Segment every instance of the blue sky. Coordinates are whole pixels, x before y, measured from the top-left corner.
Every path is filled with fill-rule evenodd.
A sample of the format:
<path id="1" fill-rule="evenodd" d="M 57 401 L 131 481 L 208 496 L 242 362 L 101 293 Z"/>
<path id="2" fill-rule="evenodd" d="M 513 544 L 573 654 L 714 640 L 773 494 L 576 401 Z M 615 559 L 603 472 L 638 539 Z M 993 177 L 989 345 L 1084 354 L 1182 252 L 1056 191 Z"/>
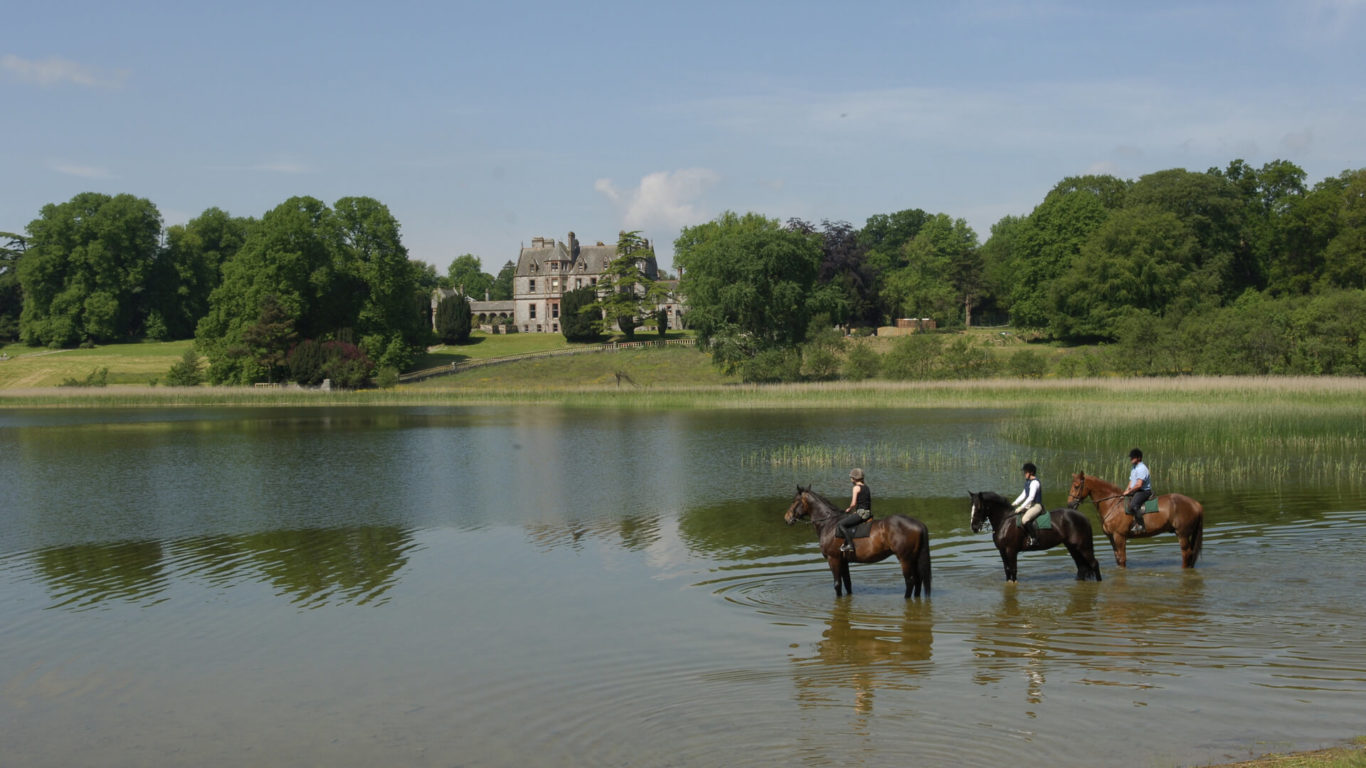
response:
<path id="1" fill-rule="evenodd" d="M 871 215 L 915 207 L 965 218 L 984 242 L 1002 215 L 1027 213 L 1056 182 L 1069 175 L 1107 172 L 1127 179 L 1174 166 L 1202 171 L 1240 157 L 1254 165 L 1285 158 L 1306 169 L 1311 183 L 1366 162 L 1366 0 L 1105 3 L 1083 2 L 695 2 L 670 4 L 513 2 L 491 3 L 96 3 L 52 1 L 8 6 L 0 49 L 0 137 L 0 230 L 22 231 L 44 205 L 87 191 L 130 193 L 154 201 L 168 224 L 183 223 L 212 205 L 241 216 L 258 216 L 294 195 L 375 197 L 399 219 L 410 255 L 444 269 L 457 255 L 474 252 L 493 273 L 533 236 L 612 241 L 620 229 L 639 229 L 654 241 L 666 267 L 679 230 L 728 210 L 861 224 Z"/>

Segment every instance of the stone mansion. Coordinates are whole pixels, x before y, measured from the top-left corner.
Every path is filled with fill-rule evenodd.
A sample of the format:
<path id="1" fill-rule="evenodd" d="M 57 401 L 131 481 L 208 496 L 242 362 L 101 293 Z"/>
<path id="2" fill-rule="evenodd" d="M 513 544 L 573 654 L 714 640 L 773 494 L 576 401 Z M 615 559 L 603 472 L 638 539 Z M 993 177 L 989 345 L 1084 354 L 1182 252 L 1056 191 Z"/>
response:
<path id="1" fill-rule="evenodd" d="M 617 253 L 616 245 L 606 245 L 600 241 L 593 245 L 581 245 L 571 231 L 567 243 L 541 237 L 532 238 L 530 246 L 520 248 L 513 281 L 513 300 L 470 300 L 474 325 L 487 331 L 512 330 L 529 333 L 560 333 L 560 302 L 565 292 L 586 286 L 594 286 Z M 668 298 L 657 307 L 667 313 L 669 330 L 681 328 L 685 307 L 677 293 L 677 281 L 664 281 L 669 288 Z M 658 280 L 658 267 L 654 255 L 643 258 L 642 271 L 651 280 Z M 438 288 L 432 295 L 432 316 L 441 300 L 455 294 L 455 290 Z"/>

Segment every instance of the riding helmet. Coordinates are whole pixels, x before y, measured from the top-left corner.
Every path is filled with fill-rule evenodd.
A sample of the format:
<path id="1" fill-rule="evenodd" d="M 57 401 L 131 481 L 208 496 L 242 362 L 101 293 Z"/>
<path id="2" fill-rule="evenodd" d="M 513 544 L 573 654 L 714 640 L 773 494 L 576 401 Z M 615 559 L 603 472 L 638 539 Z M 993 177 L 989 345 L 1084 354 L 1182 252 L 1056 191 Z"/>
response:
<path id="1" fill-rule="evenodd" d="M 1137 459 L 1142 460 L 1143 454 L 1141 450 L 1137 448 L 1130 450 L 1129 457 L 1131 459 Z"/>

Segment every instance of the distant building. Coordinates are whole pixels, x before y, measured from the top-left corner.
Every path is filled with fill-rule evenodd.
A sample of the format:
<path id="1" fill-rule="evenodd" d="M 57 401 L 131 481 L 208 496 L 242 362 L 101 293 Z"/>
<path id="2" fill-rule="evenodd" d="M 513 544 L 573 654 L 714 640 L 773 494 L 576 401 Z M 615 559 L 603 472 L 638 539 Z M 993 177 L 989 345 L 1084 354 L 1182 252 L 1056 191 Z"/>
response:
<path id="1" fill-rule="evenodd" d="M 595 245 L 581 246 L 571 231 L 567 243 L 541 237 L 532 237 L 531 244 L 520 249 L 513 281 L 513 299 L 509 301 L 470 300 L 475 325 L 487 331 L 497 332 L 501 326 L 511 325 L 516 331 L 528 333 L 560 333 L 560 302 L 565 292 L 587 286 L 596 286 L 607 267 L 617 256 L 617 247 L 598 241 Z M 667 312 L 669 330 L 681 328 L 684 306 L 678 294 L 678 280 L 663 281 L 669 290 L 668 298 L 658 306 Z M 642 272 L 653 281 L 658 279 L 657 261 L 652 255 L 642 259 Z M 436 305 L 443 299 L 456 293 L 449 289 L 437 289 L 432 296 L 433 318 Z"/>

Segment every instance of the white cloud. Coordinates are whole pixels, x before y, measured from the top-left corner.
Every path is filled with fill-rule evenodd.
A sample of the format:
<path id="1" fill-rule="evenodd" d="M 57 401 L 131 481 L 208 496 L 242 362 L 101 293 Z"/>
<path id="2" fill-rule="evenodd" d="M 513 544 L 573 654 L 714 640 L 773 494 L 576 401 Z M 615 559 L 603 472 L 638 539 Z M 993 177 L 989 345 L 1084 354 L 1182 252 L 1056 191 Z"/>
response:
<path id="1" fill-rule="evenodd" d="M 617 188 L 612 180 L 604 178 L 596 181 L 594 188 L 622 210 L 622 224 L 628 230 L 644 230 L 657 227 L 676 229 L 705 221 L 708 216 L 699 205 L 704 192 L 720 180 L 720 174 L 705 168 L 688 168 L 671 172 L 663 171 L 646 175 L 634 189 L 624 191 Z"/>
<path id="2" fill-rule="evenodd" d="M 66 175 L 89 179 L 104 179 L 111 178 L 112 174 L 106 168 L 63 162 L 54 162 L 49 166 L 52 171 Z"/>
<path id="3" fill-rule="evenodd" d="M 121 88 L 127 78 L 127 71 L 119 71 L 112 73 L 103 73 L 71 60 L 54 57 L 37 60 L 30 60 L 11 54 L 0 57 L 0 71 L 19 81 L 46 87 L 68 83 L 92 88 L 109 89 Z"/>

